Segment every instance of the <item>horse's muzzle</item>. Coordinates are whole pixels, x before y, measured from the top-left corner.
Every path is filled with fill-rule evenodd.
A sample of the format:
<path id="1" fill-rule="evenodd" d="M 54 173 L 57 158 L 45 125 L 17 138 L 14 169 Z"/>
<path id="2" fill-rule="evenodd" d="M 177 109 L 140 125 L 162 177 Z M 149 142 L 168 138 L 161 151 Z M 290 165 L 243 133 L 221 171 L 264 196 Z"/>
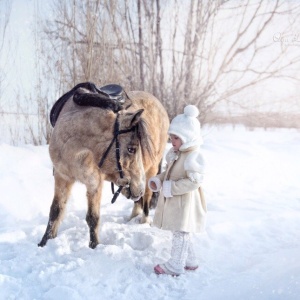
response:
<path id="1" fill-rule="evenodd" d="M 130 188 L 129 186 L 130 192 L 130 196 L 131 200 L 133 200 L 135 202 L 139 200 L 144 194 L 144 191 L 145 189 L 140 188 L 139 192 L 136 194 L 134 194 Z"/>
<path id="2" fill-rule="evenodd" d="M 140 200 L 141 196 L 140 197 L 136 197 L 136 198 L 131 197 L 131 201 L 132 199 L 135 203 L 136 202 Z"/>
<path id="3" fill-rule="evenodd" d="M 141 190 L 138 194 L 134 194 L 131 189 L 130 186 L 129 186 L 124 189 L 124 193 L 123 193 L 126 198 L 129 199 L 133 200 L 134 202 L 138 201 L 143 195 L 145 193 Z"/>
<path id="4" fill-rule="evenodd" d="M 130 199 L 134 201 L 135 202 L 139 200 L 143 195 L 144 193 L 144 189 L 140 188 L 137 193 L 137 191 L 133 191 L 133 189 L 131 186 L 130 180 L 126 178 L 119 178 L 117 181 L 117 185 L 119 186 L 123 186 L 122 194 L 128 199 Z"/>

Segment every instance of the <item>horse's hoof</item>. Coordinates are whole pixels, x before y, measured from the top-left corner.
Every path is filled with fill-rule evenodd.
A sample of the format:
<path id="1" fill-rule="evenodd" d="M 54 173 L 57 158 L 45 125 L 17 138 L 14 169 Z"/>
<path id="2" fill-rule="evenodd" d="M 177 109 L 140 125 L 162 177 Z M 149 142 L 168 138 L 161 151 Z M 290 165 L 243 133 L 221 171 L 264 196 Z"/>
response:
<path id="1" fill-rule="evenodd" d="M 99 243 L 97 242 L 91 242 L 90 240 L 89 245 L 89 246 L 91 249 L 95 249 Z"/>
<path id="2" fill-rule="evenodd" d="M 45 239 L 43 238 L 40 242 L 39 244 L 38 242 L 38 247 L 44 247 L 46 244 L 48 240 L 49 239 Z"/>
<path id="3" fill-rule="evenodd" d="M 135 205 L 133 209 L 130 217 L 129 220 L 131 220 L 140 215 L 143 214 L 143 210 L 140 208 L 142 207 L 136 206 Z"/>
<path id="4" fill-rule="evenodd" d="M 152 221 L 151 217 L 143 215 L 140 222 L 142 224 L 149 224 L 149 226 L 152 222 Z"/>
<path id="5" fill-rule="evenodd" d="M 38 247 L 42 247 L 46 246 L 46 243 L 48 242 L 40 242 L 39 244 L 38 242 Z"/>

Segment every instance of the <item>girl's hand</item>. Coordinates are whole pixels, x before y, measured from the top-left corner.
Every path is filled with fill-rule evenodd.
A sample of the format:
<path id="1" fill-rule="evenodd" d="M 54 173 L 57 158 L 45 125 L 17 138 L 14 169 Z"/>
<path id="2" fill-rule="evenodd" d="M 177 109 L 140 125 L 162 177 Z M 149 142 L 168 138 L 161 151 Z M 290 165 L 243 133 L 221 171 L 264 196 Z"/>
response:
<path id="1" fill-rule="evenodd" d="M 149 189 L 153 192 L 158 192 L 161 188 L 161 182 L 159 178 L 155 176 L 149 179 L 148 184 Z"/>
<path id="2" fill-rule="evenodd" d="M 151 181 L 150 184 L 151 189 L 156 190 L 157 190 L 157 186 L 156 186 L 155 182 Z"/>

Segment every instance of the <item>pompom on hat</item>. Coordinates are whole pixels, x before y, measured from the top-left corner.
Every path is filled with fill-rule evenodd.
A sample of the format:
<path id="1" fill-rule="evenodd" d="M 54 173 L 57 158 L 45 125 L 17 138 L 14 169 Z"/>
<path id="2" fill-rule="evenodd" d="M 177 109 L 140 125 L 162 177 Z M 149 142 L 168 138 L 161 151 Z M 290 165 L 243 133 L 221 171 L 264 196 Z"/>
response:
<path id="1" fill-rule="evenodd" d="M 199 114 L 198 108 L 194 105 L 187 105 L 184 109 L 184 113 L 176 116 L 171 122 L 168 132 L 169 134 L 173 134 L 179 137 L 182 141 L 182 145 L 179 150 L 184 150 L 191 147 L 202 144 L 203 142 L 201 135 L 201 127 L 200 123 L 197 118 Z"/>

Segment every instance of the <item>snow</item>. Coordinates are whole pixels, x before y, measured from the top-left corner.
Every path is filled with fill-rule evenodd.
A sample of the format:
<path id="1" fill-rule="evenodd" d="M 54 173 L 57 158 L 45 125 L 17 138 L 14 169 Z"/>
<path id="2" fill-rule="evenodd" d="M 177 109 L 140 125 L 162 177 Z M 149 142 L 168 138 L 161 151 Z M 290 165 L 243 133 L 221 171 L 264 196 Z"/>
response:
<path id="1" fill-rule="evenodd" d="M 122 197 L 118 198 L 115 204 L 110 203 L 111 195 L 109 182 L 105 185 L 101 207 L 101 243 L 94 251 L 88 247 L 89 234 L 85 219 L 86 208 L 85 187 L 79 183 L 74 186 L 66 214 L 56 239 L 52 240 L 43 248 L 37 246 L 45 230 L 53 194 L 53 183 L 52 168 L 47 146 L 24 146 L 14 147 L 0 142 L 0 188 L 3 192 L 0 198 L 0 299 L 187 299 L 299 299 L 300 289 L 300 190 L 299 186 L 300 170 L 300 132 L 292 129 L 267 131 L 260 129 L 248 131 L 241 127 L 234 128 L 225 127 L 221 128 L 205 128 L 203 150 L 207 163 L 205 190 L 208 206 L 208 219 L 205 233 L 192 236 L 201 267 L 195 272 L 189 272 L 177 278 L 156 275 L 153 271 L 154 265 L 168 259 L 171 245 L 171 233 L 138 223 L 139 217 L 128 222 L 133 202 Z"/>

